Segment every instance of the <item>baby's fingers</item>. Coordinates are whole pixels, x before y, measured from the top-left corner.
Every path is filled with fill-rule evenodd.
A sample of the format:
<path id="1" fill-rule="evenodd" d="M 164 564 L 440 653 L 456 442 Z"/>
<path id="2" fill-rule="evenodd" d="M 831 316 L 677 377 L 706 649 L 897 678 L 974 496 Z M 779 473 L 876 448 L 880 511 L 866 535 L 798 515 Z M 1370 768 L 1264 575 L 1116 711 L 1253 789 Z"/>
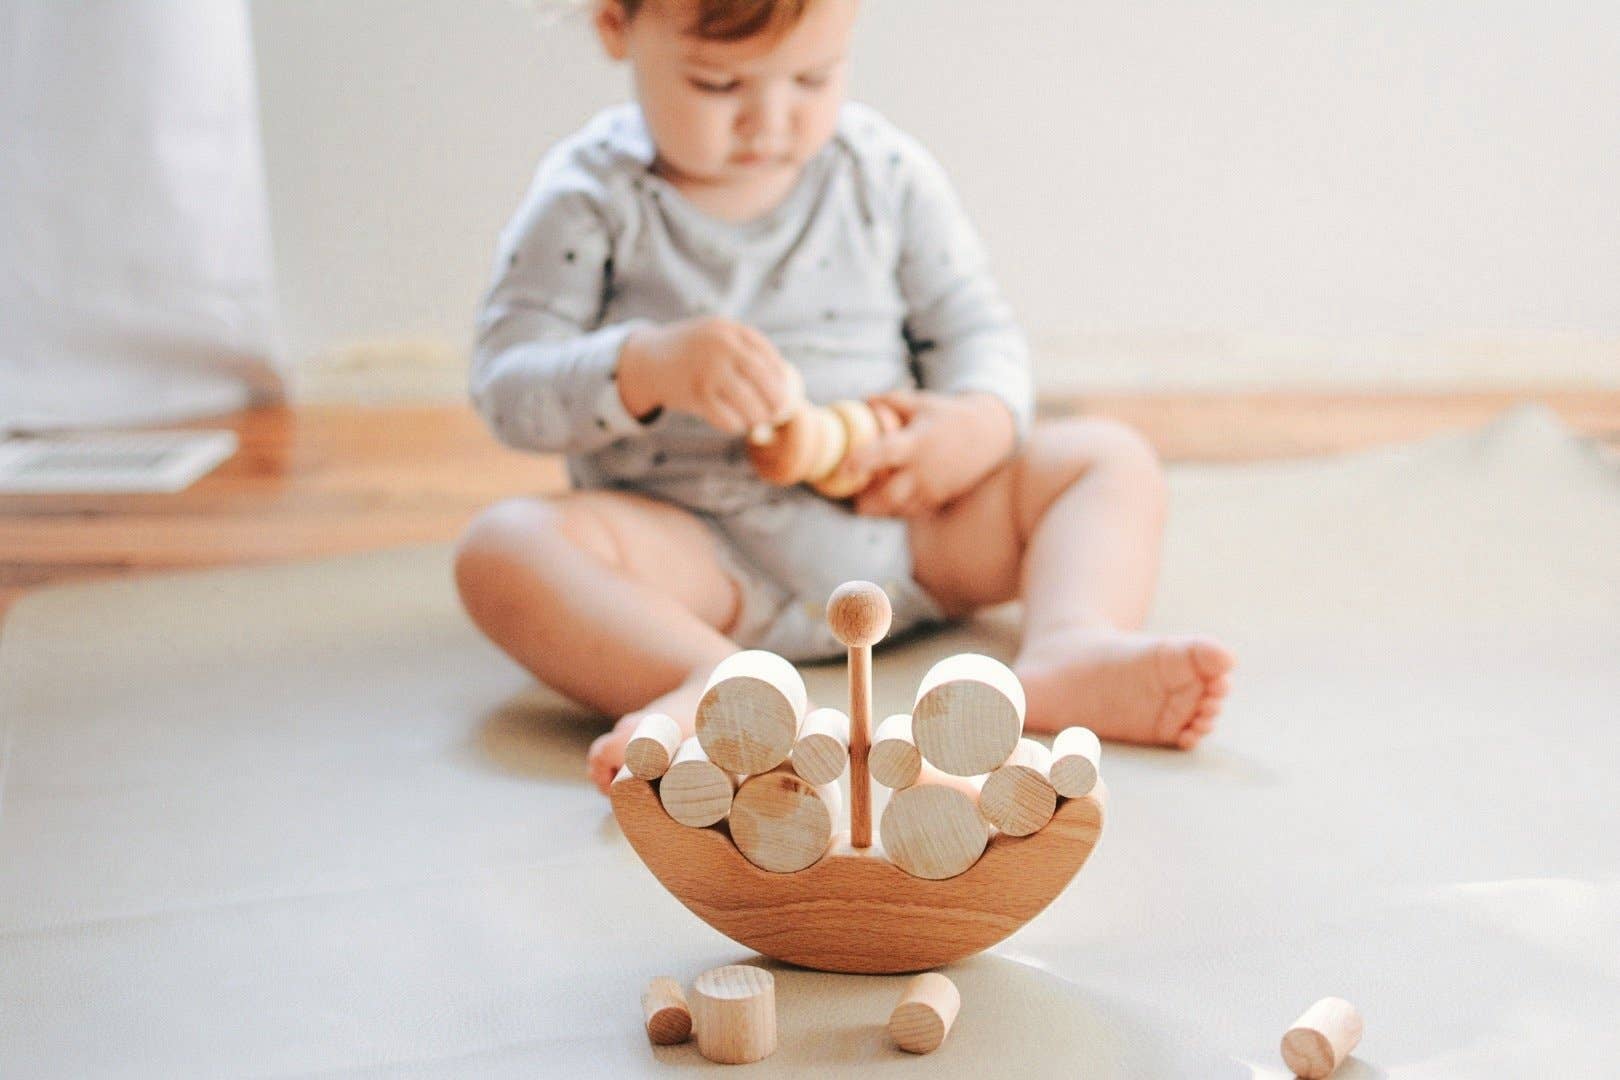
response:
<path id="1" fill-rule="evenodd" d="M 908 468 L 894 471 L 878 479 L 855 498 L 856 513 L 869 516 L 904 517 L 914 504 L 918 487 L 918 480 L 914 470 Z"/>
<path id="2" fill-rule="evenodd" d="M 899 469 L 910 465 L 914 461 L 916 442 L 916 431 L 905 428 L 879 437 L 850 451 L 847 460 L 847 467 L 852 471 L 863 473 L 876 473 L 889 469 Z"/>

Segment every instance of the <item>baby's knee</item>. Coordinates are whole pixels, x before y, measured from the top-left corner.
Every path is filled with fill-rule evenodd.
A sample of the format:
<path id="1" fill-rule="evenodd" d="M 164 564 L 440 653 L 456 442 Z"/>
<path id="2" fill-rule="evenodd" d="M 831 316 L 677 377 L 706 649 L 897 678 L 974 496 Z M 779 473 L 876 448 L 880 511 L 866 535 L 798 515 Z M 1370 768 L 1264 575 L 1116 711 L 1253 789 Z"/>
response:
<path id="1" fill-rule="evenodd" d="M 1146 497 L 1162 500 L 1165 494 L 1164 472 L 1157 451 L 1142 434 L 1127 424 L 1108 418 L 1067 418 L 1037 425 L 1031 436 L 1030 455 L 1078 479 L 1094 470 L 1106 469 L 1111 478 L 1140 492 Z"/>
<path id="2" fill-rule="evenodd" d="M 501 501 L 482 511 L 467 528 L 456 547 L 454 558 L 455 583 L 464 605 L 475 616 L 510 593 L 514 576 L 531 572 L 535 567 L 547 565 L 546 547 L 558 543 L 572 543 L 567 511 L 554 500 L 542 498 L 514 498 Z"/>

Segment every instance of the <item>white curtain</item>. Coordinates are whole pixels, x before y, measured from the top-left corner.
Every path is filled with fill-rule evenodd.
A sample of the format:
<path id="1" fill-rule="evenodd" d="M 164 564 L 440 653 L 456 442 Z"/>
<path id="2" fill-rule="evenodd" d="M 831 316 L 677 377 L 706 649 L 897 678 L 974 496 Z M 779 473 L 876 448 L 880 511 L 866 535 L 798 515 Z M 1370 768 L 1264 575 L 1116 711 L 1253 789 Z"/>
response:
<path id="1" fill-rule="evenodd" d="M 268 217 L 246 3 L 227 0 L 5 0 L 0 5 L 0 432 L 147 422 L 222 412 L 280 396 L 283 384 L 276 345 Z"/>

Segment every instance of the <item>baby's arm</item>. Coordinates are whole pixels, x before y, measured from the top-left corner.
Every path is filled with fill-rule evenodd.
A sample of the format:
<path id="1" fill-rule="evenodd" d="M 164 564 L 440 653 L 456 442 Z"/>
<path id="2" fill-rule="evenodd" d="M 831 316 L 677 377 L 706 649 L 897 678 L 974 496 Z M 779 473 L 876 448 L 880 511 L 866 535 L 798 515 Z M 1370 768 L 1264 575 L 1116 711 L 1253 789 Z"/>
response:
<path id="1" fill-rule="evenodd" d="M 901 244 L 898 279 L 907 310 L 905 329 L 918 367 L 922 389 L 947 394 L 983 393 L 1001 401 L 1011 415 L 1019 441 L 1028 433 L 1034 412 L 1033 387 L 1026 342 L 989 269 L 987 256 L 941 165 L 920 145 L 907 138 L 902 144 L 900 180 L 905 184 L 900 216 Z"/>
<path id="2" fill-rule="evenodd" d="M 544 172 L 501 237 L 493 282 L 481 308 L 471 373 L 472 400 L 499 439 L 513 447 L 552 452 L 586 452 L 645 428 L 626 408 L 614 379 L 624 342 L 643 323 L 632 321 L 603 326 L 599 323 L 612 272 L 610 224 L 603 200 L 588 178 L 564 169 L 562 177 Z"/>

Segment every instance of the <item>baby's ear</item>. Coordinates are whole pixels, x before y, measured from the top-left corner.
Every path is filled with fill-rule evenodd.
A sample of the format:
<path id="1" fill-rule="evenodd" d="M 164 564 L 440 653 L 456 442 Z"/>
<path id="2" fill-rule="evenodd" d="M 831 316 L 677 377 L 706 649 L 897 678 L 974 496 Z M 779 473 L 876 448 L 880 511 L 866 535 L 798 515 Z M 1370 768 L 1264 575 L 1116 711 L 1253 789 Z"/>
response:
<path id="1" fill-rule="evenodd" d="M 596 0 L 593 21 L 604 50 L 612 60 L 621 61 L 628 56 L 628 36 L 631 19 L 621 0 Z"/>

